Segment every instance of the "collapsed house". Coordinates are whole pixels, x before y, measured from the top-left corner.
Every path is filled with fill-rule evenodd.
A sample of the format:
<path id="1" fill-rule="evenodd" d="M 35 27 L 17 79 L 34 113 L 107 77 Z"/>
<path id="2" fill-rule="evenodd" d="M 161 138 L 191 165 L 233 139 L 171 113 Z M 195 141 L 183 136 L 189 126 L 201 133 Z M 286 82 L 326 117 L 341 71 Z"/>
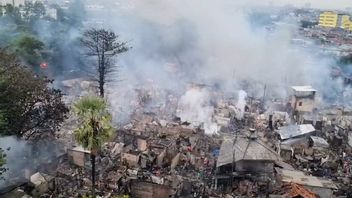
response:
<path id="1" fill-rule="evenodd" d="M 292 125 L 281 127 L 277 132 L 279 136 L 278 151 L 281 157 L 282 157 L 286 160 L 290 160 L 295 154 L 300 153 L 300 154 L 309 152 L 311 154 L 310 148 L 313 146 L 312 139 L 310 139 L 311 135 L 314 135 L 315 131 L 316 131 L 314 127 L 310 124 L 305 124 L 303 125 Z"/>
<path id="2" fill-rule="evenodd" d="M 315 196 L 313 195 L 310 197 L 328 198 L 332 198 L 333 196 L 333 191 L 337 189 L 337 186 L 332 181 L 304 174 L 304 172 L 293 170 L 288 170 L 277 168 L 276 169 L 278 180 L 281 184 L 287 183 L 291 184 L 292 183 L 300 185 L 309 190 L 315 194 Z M 305 197 L 307 196 L 302 196 Z"/>
<path id="3" fill-rule="evenodd" d="M 278 131 L 277 132 L 279 135 L 281 141 L 286 140 L 291 138 L 295 138 L 309 135 L 313 134 L 316 130 L 315 129 L 311 124 L 304 124 L 302 125 L 292 125 L 280 127 Z"/>
<path id="4" fill-rule="evenodd" d="M 108 197 L 127 194 L 135 198 L 150 197 L 156 198 L 179 197 L 219 197 L 228 193 L 227 197 L 241 196 L 248 197 L 294 197 L 298 196 L 307 197 L 327 197 L 335 191 L 336 184 L 322 177 L 350 183 L 346 179 L 352 170 L 348 163 L 352 162 L 349 158 L 327 152 L 334 145 L 339 145 L 341 141 L 332 142 L 329 135 L 333 134 L 342 139 L 349 134 L 348 121 L 348 116 L 340 113 L 342 119 L 332 120 L 336 115 L 328 116 L 321 112 L 318 117 L 314 109 L 315 90 L 310 87 L 295 87 L 294 99 L 289 102 L 283 101 L 274 104 L 280 104 L 281 108 L 262 109 L 260 100 L 251 99 L 246 102 L 241 120 L 237 118 L 239 110 L 231 99 L 223 99 L 209 103 L 213 109 L 211 121 L 220 127 L 217 134 L 206 135 L 203 126 L 186 122 L 182 122 L 180 118 L 166 111 L 170 105 L 177 105 L 177 99 L 171 104 L 166 104 L 161 108 L 149 107 L 143 110 L 143 104 L 138 104 L 131 117 L 130 122 L 119 128 L 115 136 L 108 142 L 103 145 L 96 158 L 97 194 Z M 80 147 L 74 147 L 70 144 L 66 146 L 67 150 L 67 161 L 58 164 L 54 181 L 55 189 L 51 188 L 52 180 L 46 179 L 41 173 L 29 194 L 33 195 L 39 192 L 49 191 L 54 195 L 61 195 L 65 197 L 77 197 L 89 193 L 92 185 L 90 178 L 90 152 Z M 141 96 L 140 101 L 144 103 L 158 96 L 141 89 Z M 292 120 L 292 109 L 302 118 L 299 125 L 288 125 Z M 175 107 L 171 107 L 173 113 L 177 112 Z M 13 192 L 21 194 L 20 188 Z M 34 170 L 28 177 L 39 170 Z M 344 163 L 342 169 L 339 162 Z"/>
<path id="5" fill-rule="evenodd" d="M 169 197 L 171 193 L 171 187 L 169 186 L 157 184 L 149 182 L 137 181 L 133 181 L 131 185 L 132 196 L 138 198 L 169 198 Z"/>

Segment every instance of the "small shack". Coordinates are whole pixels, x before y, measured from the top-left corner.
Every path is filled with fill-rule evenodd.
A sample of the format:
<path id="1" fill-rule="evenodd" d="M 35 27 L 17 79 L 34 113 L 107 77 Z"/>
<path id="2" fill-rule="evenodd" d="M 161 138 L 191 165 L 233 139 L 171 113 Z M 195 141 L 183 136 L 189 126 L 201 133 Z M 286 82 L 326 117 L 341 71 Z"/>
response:
<path id="1" fill-rule="evenodd" d="M 275 161 L 279 161 L 280 159 L 279 155 L 262 141 L 258 138 L 253 136 L 238 136 L 233 139 L 224 140 L 221 146 L 219 156 L 217 162 L 217 168 L 225 168 L 234 165 L 234 171 L 241 173 L 250 173 L 254 174 L 269 173 L 273 172 L 273 165 Z"/>

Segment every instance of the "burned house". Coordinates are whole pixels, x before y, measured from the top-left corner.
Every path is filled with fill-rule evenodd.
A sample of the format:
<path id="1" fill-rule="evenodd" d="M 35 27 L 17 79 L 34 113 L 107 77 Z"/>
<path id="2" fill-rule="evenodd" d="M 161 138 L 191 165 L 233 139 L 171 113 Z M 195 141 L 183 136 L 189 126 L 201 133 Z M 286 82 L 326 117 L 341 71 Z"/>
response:
<path id="1" fill-rule="evenodd" d="M 83 167 L 90 166 L 90 152 L 89 150 L 85 150 L 83 147 L 79 146 L 75 147 L 71 149 L 68 149 L 68 158 L 70 162 L 78 166 Z"/>
<path id="2" fill-rule="evenodd" d="M 283 157 L 286 160 L 290 160 L 296 152 L 301 153 L 304 151 L 313 150 L 309 148 L 312 148 L 314 143 L 312 139 L 308 138 L 315 134 L 315 128 L 310 124 L 304 124 L 302 125 L 293 125 L 281 127 L 277 132 L 279 137 L 280 141 L 278 148 L 278 152 L 282 158 Z"/>
<path id="3" fill-rule="evenodd" d="M 157 184 L 149 182 L 135 181 L 133 181 L 131 185 L 131 186 L 133 197 L 138 198 L 166 198 L 170 197 L 171 192 L 171 188 L 169 186 Z"/>
<path id="4" fill-rule="evenodd" d="M 309 191 L 315 193 L 315 197 L 314 195 L 311 197 L 329 198 L 333 197 L 333 191 L 337 189 L 337 187 L 334 182 L 324 179 L 317 177 L 307 175 L 303 172 L 294 170 L 288 170 L 276 168 L 275 170 L 277 174 L 277 178 L 279 182 L 279 183 L 283 183 L 300 185 Z"/>
<path id="5" fill-rule="evenodd" d="M 280 129 L 276 132 L 278 132 L 279 136 L 282 141 L 287 139 L 301 137 L 313 134 L 316 131 L 314 127 L 310 124 L 304 124 L 300 125 L 291 125 L 278 128 Z"/>
<path id="6" fill-rule="evenodd" d="M 221 146 L 219 155 L 216 166 L 218 174 L 215 178 L 216 185 L 221 182 L 225 180 L 232 180 L 231 176 L 225 177 L 225 175 L 232 175 L 234 179 L 239 178 L 255 178 L 260 181 L 262 177 L 265 181 L 269 178 L 273 177 L 274 165 L 274 161 L 280 161 L 279 155 L 272 149 L 266 145 L 266 144 L 253 134 L 249 136 L 244 136 L 238 135 L 231 139 L 225 139 Z"/>
<path id="7" fill-rule="evenodd" d="M 300 116 L 304 114 L 305 113 L 313 112 L 313 111 L 315 107 L 315 98 L 317 90 L 314 89 L 310 86 L 294 86 L 292 87 L 293 91 L 293 94 L 291 98 L 291 106 L 293 110 L 293 115 L 296 116 L 296 120 L 301 120 Z"/>

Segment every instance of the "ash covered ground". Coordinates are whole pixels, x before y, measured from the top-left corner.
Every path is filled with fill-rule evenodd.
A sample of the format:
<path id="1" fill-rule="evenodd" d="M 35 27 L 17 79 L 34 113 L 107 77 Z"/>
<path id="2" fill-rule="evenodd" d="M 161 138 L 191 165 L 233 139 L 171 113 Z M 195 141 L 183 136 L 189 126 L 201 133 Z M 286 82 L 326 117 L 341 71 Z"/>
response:
<path id="1" fill-rule="evenodd" d="M 128 196 L 133 197 L 266 197 L 274 196 L 283 197 L 351 197 L 352 132 L 351 128 L 352 114 L 349 76 L 347 74 L 350 64 L 336 70 L 337 59 L 352 52 L 351 32 L 314 27 L 305 29 L 301 25 L 302 20 L 319 18 L 320 10 L 311 8 L 299 9 L 288 6 L 280 7 L 249 5 L 222 0 L 216 2 L 195 0 L 191 1 L 107 1 L 84 1 L 84 24 L 78 28 L 72 27 L 61 47 L 73 49 L 81 31 L 92 27 L 109 29 L 119 34 L 132 48 L 112 61 L 119 66 L 118 72 L 110 72 L 105 87 L 105 96 L 115 129 L 113 135 L 96 153 L 96 195 L 100 197 Z M 0 185 L 0 196 L 11 197 L 31 196 L 36 197 L 82 197 L 91 193 L 92 185 L 90 156 L 92 152 L 81 147 L 74 138 L 74 131 L 79 125 L 78 118 L 71 111 L 60 128 L 51 139 L 41 141 L 27 141 L 13 137 L 2 137 L 0 142 L 7 155 L 6 171 Z M 98 91 L 96 82 L 91 79 L 85 66 L 90 64 L 90 58 L 75 59 L 69 51 L 63 57 L 60 72 L 50 67 L 43 72 L 56 79 L 54 85 L 65 93 L 63 100 L 69 108 L 81 97 L 95 95 Z M 56 37 L 44 29 L 39 35 L 48 41 Z M 41 21 L 36 25 L 42 27 L 46 24 Z M 66 2 L 58 2 L 59 6 L 64 7 Z"/>

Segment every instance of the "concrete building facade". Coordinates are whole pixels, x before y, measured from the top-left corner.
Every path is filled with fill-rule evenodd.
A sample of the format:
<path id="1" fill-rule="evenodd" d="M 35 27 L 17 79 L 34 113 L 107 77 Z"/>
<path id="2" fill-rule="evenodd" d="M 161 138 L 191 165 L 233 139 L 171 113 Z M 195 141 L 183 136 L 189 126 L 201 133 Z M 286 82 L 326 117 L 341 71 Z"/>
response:
<path id="1" fill-rule="evenodd" d="M 319 19 L 319 26 L 324 27 L 333 28 L 337 27 L 338 18 L 338 14 L 333 12 L 324 12 L 320 14 Z"/>
<path id="2" fill-rule="evenodd" d="M 295 112 L 312 112 L 315 106 L 315 100 L 316 90 L 314 89 L 310 86 L 294 86 L 292 88 L 293 90 L 293 94 L 291 99 L 291 103 L 292 107 Z"/>
<path id="3" fill-rule="evenodd" d="M 349 15 L 345 14 L 341 14 L 334 12 L 326 11 L 328 12 L 322 12 L 319 17 L 319 25 L 320 27 L 331 28 L 341 28 L 347 30 L 352 31 L 352 17 Z"/>

